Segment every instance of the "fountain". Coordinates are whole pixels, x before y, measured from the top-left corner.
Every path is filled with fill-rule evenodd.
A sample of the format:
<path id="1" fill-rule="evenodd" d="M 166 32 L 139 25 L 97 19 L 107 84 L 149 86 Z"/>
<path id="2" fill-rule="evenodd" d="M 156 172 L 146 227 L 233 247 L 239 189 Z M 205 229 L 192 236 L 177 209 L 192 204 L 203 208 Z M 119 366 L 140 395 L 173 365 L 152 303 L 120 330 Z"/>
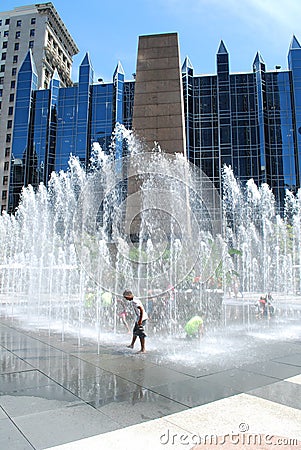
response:
<path id="1" fill-rule="evenodd" d="M 230 167 L 223 168 L 223 202 L 207 177 L 199 170 L 188 163 L 182 155 L 165 155 L 157 144 L 151 153 L 144 153 L 132 133 L 118 125 L 113 135 L 111 150 L 105 153 L 96 143 L 93 148 L 89 170 L 85 171 L 76 157 L 70 156 L 68 172 L 53 173 L 47 189 L 42 183 L 36 191 L 30 186 L 23 190 L 20 205 L 15 215 L 2 214 L 0 221 L 1 256 L 0 275 L 0 314 L 21 319 L 28 325 L 59 332 L 63 340 L 66 333 L 77 333 L 79 345 L 83 336 L 89 336 L 99 343 L 124 329 L 119 319 L 121 294 L 125 288 L 131 288 L 145 304 L 150 316 L 149 332 L 158 335 L 181 335 L 185 321 L 197 312 L 205 313 L 207 322 L 215 329 L 237 325 L 249 328 L 255 322 L 254 303 L 262 293 L 272 292 L 279 320 L 300 315 L 301 269 L 301 192 L 286 195 L 284 216 L 277 215 L 273 194 L 266 184 L 258 187 L 250 179 L 245 188 L 240 187 Z M 127 221 L 127 182 L 133 177 L 139 178 L 141 189 L 139 213 L 140 229 L 136 241 L 132 238 Z M 127 147 L 128 156 L 115 160 L 116 146 Z"/>

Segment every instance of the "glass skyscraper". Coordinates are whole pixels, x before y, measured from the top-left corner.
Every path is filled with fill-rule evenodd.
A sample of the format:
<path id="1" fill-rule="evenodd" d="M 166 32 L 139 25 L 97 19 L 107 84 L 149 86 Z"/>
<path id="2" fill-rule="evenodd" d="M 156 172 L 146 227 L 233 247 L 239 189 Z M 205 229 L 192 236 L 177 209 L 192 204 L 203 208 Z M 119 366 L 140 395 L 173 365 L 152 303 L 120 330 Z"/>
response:
<path id="1" fill-rule="evenodd" d="M 257 53 L 250 72 L 230 74 L 229 55 L 225 44 L 221 41 L 216 57 L 217 74 L 211 75 L 196 75 L 188 57 L 182 65 L 182 79 L 187 155 L 190 161 L 202 169 L 220 190 L 223 164 L 230 165 L 242 184 L 252 177 L 257 184 L 265 182 L 272 188 L 279 206 L 283 204 L 285 189 L 295 190 L 300 187 L 301 117 L 301 46 L 294 35 L 288 52 L 288 70 L 277 68 L 268 71 L 261 55 Z M 80 66 L 78 83 L 70 87 L 62 87 L 56 71 L 47 90 L 37 90 L 35 66 L 30 49 L 18 73 L 12 151 L 9 205 L 10 211 L 17 207 L 21 186 L 31 184 L 36 187 L 42 180 L 46 185 L 52 171 L 67 170 L 70 153 L 76 155 L 84 165 L 88 164 L 92 143 L 97 141 L 104 149 L 108 148 L 115 125 L 119 123 L 131 130 L 132 125 L 135 91 L 135 80 L 126 81 L 122 65 L 118 63 L 111 82 L 94 82 L 93 69 L 87 53 Z"/>
<path id="2" fill-rule="evenodd" d="M 268 71 L 261 56 L 258 52 L 253 63 L 253 71 L 249 73 L 229 74 L 229 55 L 222 41 L 217 52 L 217 75 L 208 75 L 194 76 L 192 65 L 187 58 L 184 63 L 183 72 L 188 158 L 198 166 L 213 180 L 218 188 L 220 185 L 221 169 L 224 164 L 231 166 L 236 176 L 243 182 L 253 178 L 257 184 L 267 182 L 272 189 L 280 206 L 286 189 L 294 191 L 300 186 L 300 110 L 301 93 L 300 89 L 301 75 L 301 46 L 294 36 L 288 54 L 289 69 Z"/>
<path id="3" fill-rule="evenodd" d="M 29 162 L 26 171 L 22 165 L 22 157 L 20 160 L 20 146 L 24 145 L 21 153 L 26 152 L 26 158 L 30 158 L 30 148 L 38 139 L 31 133 L 36 130 L 38 117 L 33 118 L 34 122 L 26 122 L 29 117 L 25 105 L 20 109 L 23 100 L 29 102 L 27 106 L 32 110 L 34 99 L 33 95 L 28 98 L 28 90 L 33 91 L 37 89 L 49 89 L 51 81 L 55 76 L 56 70 L 60 77 L 60 86 L 72 86 L 71 74 L 73 57 L 79 51 L 73 39 L 52 3 L 48 2 L 17 7 L 12 10 L 0 12 L 0 46 L 1 50 L 0 77 L 0 211 L 6 210 L 8 205 L 10 177 L 12 168 L 14 181 L 19 187 L 30 182 L 39 177 L 38 173 L 30 173 Z M 11 167 L 13 128 L 14 121 L 18 130 L 15 140 L 16 145 L 15 152 L 16 156 L 14 169 Z M 17 75 L 23 62 L 23 75 L 20 74 L 19 83 L 18 102 L 19 108 L 18 117 L 15 117 L 15 108 L 17 81 Z M 42 162 L 47 164 L 49 146 L 53 146 L 54 142 L 43 142 L 44 137 L 40 136 L 41 145 L 45 145 L 46 160 Z M 35 63 L 26 56 L 30 48 Z M 24 83 L 24 91 L 20 91 L 20 83 Z M 45 91 L 41 96 L 46 100 L 47 95 Z M 35 153 L 40 154 L 40 147 Z M 33 142 L 28 142 L 27 137 Z M 49 133 L 53 134 L 54 130 Z"/>

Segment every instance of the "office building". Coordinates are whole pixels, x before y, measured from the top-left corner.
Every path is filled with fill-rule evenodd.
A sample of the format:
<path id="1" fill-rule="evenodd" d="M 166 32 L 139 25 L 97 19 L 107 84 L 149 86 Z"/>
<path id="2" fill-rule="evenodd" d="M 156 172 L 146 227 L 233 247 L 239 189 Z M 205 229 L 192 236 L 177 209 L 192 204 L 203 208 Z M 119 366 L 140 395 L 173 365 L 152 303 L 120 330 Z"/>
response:
<path id="1" fill-rule="evenodd" d="M 174 44 L 175 33 L 140 37 L 136 75 L 136 80 L 126 80 L 122 65 L 118 63 L 111 82 L 94 81 L 93 70 L 87 53 L 80 66 L 78 83 L 73 86 L 63 86 L 56 71 L 47 89 L 37 91 L 34 58 L 29 51 L 19 72 L 16 91 L 22 82 L 22 92 L 17 100 L 14 130 L 10 203 L 13 209 L 17 204 L 21 186 L 29 184 L 36 186 L 41 181 L 47 182 L 52 170 L 66 169 L 70 153 L 79 157 L 83 164 L 87 164 L 93 142 L 98 141 L 104 149 L 108 146 L 116 123 L 122 123 L 126 128 L 138 130 L 142 138 L 144 134 L 149 142 L 162 140 L 164 150 L 164 138 L 172 134 L 178 138 L 175 150 L 185 153 L 191 162 L 202 169 L 220 190 L 222 168 L 224 164 L 232 166 L 235 175 L 244 183 L 252 177 L 258 185 L 265 181 L 272 188 L 279 206 L 283 204 L 285 189 L 295 190 L 300 187 L 301 113 L 301 47 L 296 37 L 292 38 L 288 53 L 288 68 L 268 70 L 262 57 L 258 52 L 250 66 L 250 71 L 245 73 L 231 73 L 229 63 L 229 53 L 223 41 L 219 45 L 216 56 L 217 73 L 212 75 L 196 75 L 192 64 L 187 56 L 179 71 L 180 60 Z M 169 54 L 173 55 L 172 66 L 168 66 Z M 151 48 L 151 52 L 146 65 L 145 58 Z M 177 126 L 171 118 L 176 113 Z M 31 117 L 31 127 L 26 125 Z M 156 109 L 160 116 L 156 117 Z"/>
<path id="2" fill-rule="evenodd" d="M 279 67 L 269 71 L 260 53 L 256 54 L 251 71 L 247 73 L 230 73 L 228 52 L 224 43 L 220 43 L 216 57 L 217 75 L 195 75 L 191 62 L 186 58 L 183 67 L 183 79 L 186 116 L 187 149 L 189 159 L 203 170 L 214 182 L 217 187 L 221 184 L 221 170 L 224 164 L 231 166 L 236 177 L 243 183 L 252 177 L 257 184 L 267 183 L 273 190 L 277 203 L 281 207 L 286 189 L 294 191 L 300 187 L 301 120 L 300 115 L 301 89 L 301 46 L 294 35 L 288 51 L 288 69 L 283 70 Z"/>
<path id="3" fill-rule="evenodd" d="M 17 75 L 19 69 L 30 49 L 34 64 L 34 89 L 48 89 L 55 73 L 59 73 L 61 86 L 72 86 L 71 76 L 72 62 L 73 56 L 79 52 L 76 45 L 52 3 L 49 2 L 14 8 L 12 11 L 0 12 L 0 143 L 0 194 L 1 210 L 6 209 L 8 200 L 8 193 L 10 173 L 11 149 L 13 138 L 13 125 L 15 117 L 15 103 L 17 88 Z M 25 134 L 31 125 L 26 115 L 22 126 Z M 31 144 L 26 143 L 26 147 Z M 26 105 L 30 108 L 31 104 Z"/>

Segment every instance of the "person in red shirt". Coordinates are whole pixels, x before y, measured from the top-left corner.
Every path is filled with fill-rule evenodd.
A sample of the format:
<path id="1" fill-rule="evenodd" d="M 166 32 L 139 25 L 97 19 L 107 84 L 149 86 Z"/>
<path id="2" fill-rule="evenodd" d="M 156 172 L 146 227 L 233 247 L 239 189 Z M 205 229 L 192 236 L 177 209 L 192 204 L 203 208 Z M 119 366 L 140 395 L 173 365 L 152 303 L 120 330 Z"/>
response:
<path id="1" fill-rule="evenodd" d="M 262 295 L 256 304 L 257 310 L 257 318 L 259 319 L 263 318 L 266 314 L 266 306 L 267 302 L 265 297 L 263 296 Z"/>
<path id="2" fill-rule="evenodd" d="M 118 315 L 122 322 L 126 328 L 128 332 L 129 333 L 130 333 L 130 329 L 126 319 L 127 315 L 128 315 L 126 310 L 126 306 L 123 300 L 119 298 L 117 298 L 117 304 L 119 304 L 120 305 L 122 309 L 120 313 Z"/>

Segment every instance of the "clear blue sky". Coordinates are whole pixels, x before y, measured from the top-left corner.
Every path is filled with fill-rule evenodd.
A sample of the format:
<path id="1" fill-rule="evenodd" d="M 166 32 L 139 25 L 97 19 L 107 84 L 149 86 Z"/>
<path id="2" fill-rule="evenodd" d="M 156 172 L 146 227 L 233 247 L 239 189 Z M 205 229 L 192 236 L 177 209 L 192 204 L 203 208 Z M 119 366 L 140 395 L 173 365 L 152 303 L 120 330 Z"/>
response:
<path id="1" fill-rule="evenodd" d="M 230 72 L 250 71 L 257 50 L 261 52 L 268 69 L 273 69 L 277 65 L 287 68 L 287 52 L 294 33 L 301 43 L 301 0 L 129 0 L 125 1 L 117 0 L 54 0 L 53 3 L 81 52 L 74 59 L 72 78 L 77 82 L 78 66 L 88 50 L 95 73 L 95 79 L 101 77 L 106 81 L 110 81 L 117 63 L 120 59 L 126 74 L 126 79 L 132 79 L 132 73 L 135 72 L 137 48 L 139 35 L 168 32 L 178 32 L 180 45 L 181 59 L 188 55 L 194 67 L 196 74 L 215 73 L 215 54 L 222 38 L 230 54 Z M 34 3 L 26 0 L 1 0 L 0 5 L 1 11 L 11 10 L 15 7 Z"/>

